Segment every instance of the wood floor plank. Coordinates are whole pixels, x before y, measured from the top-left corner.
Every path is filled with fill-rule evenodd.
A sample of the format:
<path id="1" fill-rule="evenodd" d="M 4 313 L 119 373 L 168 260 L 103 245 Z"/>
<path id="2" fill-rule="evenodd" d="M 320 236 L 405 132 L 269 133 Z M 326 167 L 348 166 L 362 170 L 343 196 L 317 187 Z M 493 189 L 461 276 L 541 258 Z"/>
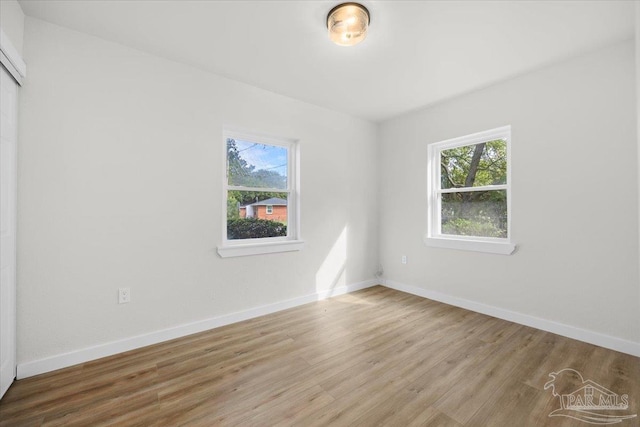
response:
<path id="1" fill-rule="evenodd" d="M 295 397 L 290 401 L 284 402 L 278 407 L 270 411 L 260 410 L 250 418 L 241 421 L 240 425 L 258 425 L 281 426 L 291 426 L 302 425 L 309 415 L 317 411 L 318 409 L 330 406 L 335 399 L 319 386 L 314 386 L 305 393 Z"/>
<path id="2" fill-rule="evenodd" d="M 454 420 L 443 414 L 431 407 L 428 407 L 408 424 L 405 425 L 408 427 L 437 426 L 440 427 L 461 427 L 462 425 L 458 423 Z"/>
<path id="3" fill-rule="evenodd" d="M 36 393 L 18 401 L 3 410 L 3 416 L 19 418 L 25 416 L 29 417 L 35 407 L 42 413 L 46 413 L 45 420 L 57 417 L 66 417 L 70 414 L 85 412 L 93 405 L 100 404 L 105 401 L 111 401 L 116 397 L 125 396 L 136 393 L 150 384 L 154 384 L 157 377 L 155 366 L 136 371 L 130 370 L 123 374 L 113 375 L 107 379 L 103 378 L 98 379 L 88 378 L 67 384 L 58 389 L 43 393 Z"/>
<path id="4" fill-rule="evenodd" d="M 548 356 L 540 363 L 527 381 L 527 385 L 543 390 L 545 384 L 549 379 L 548 373 L 560 370 L 564 368 L 572 368 L 579 371 L 583 370 L 588 366 L 592 366 L 591 359 L 591 355 L 597 347 L 592 345 L 569 339 L 558 336 L 554 336 L 555 343 L 550 349 Z"/>
<path id="5" fill-rule="evenodd" d="M 499 389 L 494 393 L 485 402 L 473 415 L 474 422 L 478 425 L 499 427 L 511 425 L 516 426 L 525 426 L 532 421 L 532 412 L 535 406 L 535 402 L 548 396 L 545 392 L 535 389 L 515 379 L 509 379 L 503 383 Z"/>
<path id="6" fill-rule="evenodd" d="M 548 416 L 560 403 L 544 386 L 551 373 L 568 367 L 579 371 L 585 377 L 629 398 L 629 413 L 640 412 L 640 362 L 639 358 L 378 286 L 94 361 L 15 382 L 0 402 L 0 427 L 9 426 L 237 426 L 544 426 L 565 427 L 581 425 L 578 420 Z M 622 427 L 638 426 L 637 418 L 618 425 Z"/>
<path id="7" fill-rule="evenodd" d="M 542 337 L 542 332 L 520 326 L 519 333 L 513 334 L 508 342 L 503 343 L 493 352 L 491 357 L 482 362 L 474 364 L 474 371 L 454 383 L 450 391 L 434 404 L 436 408 L 461 424 L 466 424 L 478 409 L 500 388 L 502 384 L 510 379 L 522 361 L 527 357 L 528 353 Z"/>

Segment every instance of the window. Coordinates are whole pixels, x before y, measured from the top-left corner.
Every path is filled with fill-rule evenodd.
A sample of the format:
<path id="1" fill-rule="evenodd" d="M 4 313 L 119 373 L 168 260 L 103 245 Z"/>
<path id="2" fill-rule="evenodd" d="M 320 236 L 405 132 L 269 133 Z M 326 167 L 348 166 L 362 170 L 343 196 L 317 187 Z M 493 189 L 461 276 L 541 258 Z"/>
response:
<path id="1" fill-rule="evenodd" d="M 266 253 L 300 250 L 303 242 L 299 240 L 298 201 L 298 164 L 297 145 L 295 141 L 227 130 L 224 134 L 224 167 L 223 198 L 223 243 L 218 249 L 218 253 L 223 257 L 251 255 Z"/>
<path id="2" fill-rule="evenodd" d="M 511 131 L 508 126 L 432 144 L 428 147 L 428 205 L 428 232 L 425 238 L 425 245 L 430 246 L 505 254 L 511 254 L 516 246 L 510 241 L 510 227 L 511 223 L 510 206 L 511 197 L 509 156 Z"/>

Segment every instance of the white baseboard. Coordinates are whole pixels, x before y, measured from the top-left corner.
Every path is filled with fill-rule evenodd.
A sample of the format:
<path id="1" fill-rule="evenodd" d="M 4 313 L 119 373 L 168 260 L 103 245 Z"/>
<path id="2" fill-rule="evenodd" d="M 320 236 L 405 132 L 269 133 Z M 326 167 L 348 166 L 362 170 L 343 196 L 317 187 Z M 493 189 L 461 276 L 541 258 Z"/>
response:
<path id="1" fill-rule="evenodd" d="M 560 335 L 621 352 L 640 357 L 640 343 L 630 341 L 568 325 L 488 305 L 426 289 L 389 280 L 383 280 L 382 284 L 386 287 L 422 297 L 487 315 Z"/>
<path id="2" fill-rule="evenodd" d="M 276 312 L 339 295 L 356 291 L 377 285 L 380 281 L 372 279 L 366 281 L 318 292 L 304 296 L 221 316 L 132 337 L 45 358 L 33 361 L 17 364 L 17 378 L 21 379 L 67 367 L 112 355 L 181 337 Z"/>
<path id="3" fill-rule="evenodd" d="M 21 379 L 101 358 L 219 327 L 272 313 L 381 284 L 387 287 L 415 295 L 531 327 L 640 357 L 640 344 L 630 341 L 556 322 L 539 318 L 417 287 L 389 280 L 379 281 L 374 279 L 340 287 L 272 304 L 208 319 L 121 340 L 103 344 L 20 364 L 17 367 L 17 378 Z"/>

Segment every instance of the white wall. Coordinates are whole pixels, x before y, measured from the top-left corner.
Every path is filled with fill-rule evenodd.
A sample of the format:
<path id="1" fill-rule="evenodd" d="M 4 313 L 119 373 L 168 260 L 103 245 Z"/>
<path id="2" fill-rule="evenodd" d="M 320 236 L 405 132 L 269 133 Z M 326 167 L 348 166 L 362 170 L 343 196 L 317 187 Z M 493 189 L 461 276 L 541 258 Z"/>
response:
<path id="1" fill-rule="evenodd" d="M 17 0 L 2 0 L 0 3 L 0 26 L 11 41 L 14 48 L 22 55 L 23 51 L 23 36 L 25 16 Z"/>
<path id="2" fill-rule="evenodd" d="M 105 343 L 310 294 L 330 288 L 372 279 L 377 265 L 377 221 L 369 213 L 375 211 L 377 189 L 371 185 L 377 171 L 376 126 L 370 123 L 271 93 L 41 21 L 26 18 L 24 56 L 30 71 L 22 92 L 19 159 L 18 324 L 18 364 L 23 364 Z M 221 241 L 222 129 L 227 125 L 301 141 L 302 237 L 307 243 L 303 251 L 261 256 L 221 259 L 214 250 Z M 117 287 L 131 287 L 132 303 L 117 305 Z"/>
<path id="3" fill-rule="evenodd" d="M 385 277 L 395 282 L 633 342 L 640 343 L 640 287 L 638 274 L 638 162 L 636 136 L 636 101 L 633 41 L 628 42 L 566 61 L 420 111 L 385 122 L 380 126 L 381 191 L 379 197 L 385 203 L 381 212 L 380 258 L 385 270 Z M 514 255 L 504 256 L 425 247 L 421 240 L 427 229 L 426 182 L 427 144 L 497 127 L 512 125 L 513 238 L 519 247 Z M 399 263 L 403 254 L 408 256 L 408 265 Z"/>
<path id="4" fill-rule="evenodd" d="M 636 51 L 635 55 L 636 61 L 636 117 L 637 133 L 636 133 L 638 157 L 638 175 L 639 205 L 640 203 L 640 1 L 636 0 L 635 4 L 636 8 L 635 31 L 635 47 Z M 639 246 L 640 244 L 640 226 L 639 228 Z M 640 258 L 638 261 L 638 267 L 640 270 Z M 638 297 L 640 302 L 640 291 Z M 639 216 L 640 214 L 640 206 L 639 208 Z M 640 216 L 639 218 L 639 224 L 640 222 Z"/>

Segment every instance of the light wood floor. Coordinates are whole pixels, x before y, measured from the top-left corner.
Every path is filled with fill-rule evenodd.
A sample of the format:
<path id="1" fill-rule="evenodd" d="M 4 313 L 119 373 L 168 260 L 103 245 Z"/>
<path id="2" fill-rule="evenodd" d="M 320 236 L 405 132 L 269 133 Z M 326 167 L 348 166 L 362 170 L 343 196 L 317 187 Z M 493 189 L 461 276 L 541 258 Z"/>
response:
<path id="1" fill-rule="evenodd" d="M 624 354 L 381 287 L 376 287 L 258 318 L 16 382 L 0 402 L 0 426 L 117 425 L 164 426 L 309 426 L 324 425 L 347 426 L 588 426 L 582 422 L 563 417 L 547 417 L 560 404 L 544 387 L 549 373 L 566 368 L 576 369 L 584 376 L 617 393 L 629 395 L 629 413 L 640 413 L 640 359 Z M 639 425 L 637 417 L 617 425 L 623 427 Z"/>

